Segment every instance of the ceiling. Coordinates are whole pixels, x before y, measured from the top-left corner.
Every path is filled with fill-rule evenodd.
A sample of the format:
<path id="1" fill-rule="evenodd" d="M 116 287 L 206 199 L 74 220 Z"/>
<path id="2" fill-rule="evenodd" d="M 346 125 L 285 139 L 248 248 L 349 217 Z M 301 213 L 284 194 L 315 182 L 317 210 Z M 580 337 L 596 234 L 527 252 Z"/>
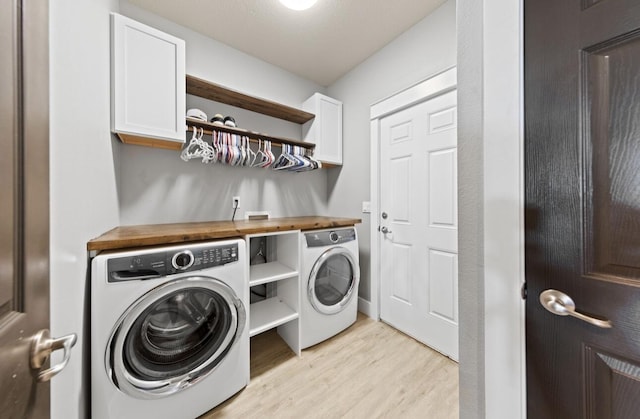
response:
<path id="1" fill-rule="evenodd" d="M 330 85 L 353 68 L 440 6 L 446 0 L 320 0 L 311 8 L 305 11 L 295 11 L 287 9 L 277 0 L 129 0 L 129 2 L 179 24 L 190 28 L 239 50 L 324 86 Z"/>

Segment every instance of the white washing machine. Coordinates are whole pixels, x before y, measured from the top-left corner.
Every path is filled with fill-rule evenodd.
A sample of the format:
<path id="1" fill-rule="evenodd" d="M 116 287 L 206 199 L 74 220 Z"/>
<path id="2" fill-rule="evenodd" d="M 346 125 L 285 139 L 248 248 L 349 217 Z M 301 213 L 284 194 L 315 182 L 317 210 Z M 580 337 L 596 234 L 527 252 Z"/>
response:
<path id="1" fill-rule="evenodd" d="M 301 251 L 302 259 L 300 328 L 301 348 L 307 348 L 338 334 L 355 322 L 357 317 L 358 287 L 360 275 L 357 234 L 355 228 L 344 228 L 309 231 L 302 235 Z"/>
<path id="2" fill-rule="evenodd" d="M 91 413 L 92 419 L 159 418 L 193 418 L 211 409 L 244 388 L 249 383 L 249 330 L 247 313 L 249 301 L 245 240 L 234 239 L 214 242 L 101 253 L 92 261 L 91 300 Z"/>

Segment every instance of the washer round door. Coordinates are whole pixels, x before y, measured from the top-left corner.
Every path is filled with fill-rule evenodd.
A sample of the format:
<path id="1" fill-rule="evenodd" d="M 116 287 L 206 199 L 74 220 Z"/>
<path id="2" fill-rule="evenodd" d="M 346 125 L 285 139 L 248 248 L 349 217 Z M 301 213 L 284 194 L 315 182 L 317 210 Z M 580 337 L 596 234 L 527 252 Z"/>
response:
<path id="1" fill-rule="evenodd" d="M 209 374 L 224 358 L 240 337 L 246 324 L 246 313 L 243 303 L 229 286 L 214 278 L 195 276 L 168 282 L 149 291 L 135 302 L 120 318 L 109 341 L 106 353 L 107 372 L 116 386 L 125 393 L 134 397 L 146 399 L 162 397 L 184 390 Z"/>
<path id="2" fill-rule="evenodd" d="M 315 310 L 323 314 L 333 314 L 341 312 L 357 293 L 360 273 L 359 268 L 351 252 L 342 247 L 334 247 L 324 252 L 315 263 L 311 271 L 308 283 L 308 298 Z"/>

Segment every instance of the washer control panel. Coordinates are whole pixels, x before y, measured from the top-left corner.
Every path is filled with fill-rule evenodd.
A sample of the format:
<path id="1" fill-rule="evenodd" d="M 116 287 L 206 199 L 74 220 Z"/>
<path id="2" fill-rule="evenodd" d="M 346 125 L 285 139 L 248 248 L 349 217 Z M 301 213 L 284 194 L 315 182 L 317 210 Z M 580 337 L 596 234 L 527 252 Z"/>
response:
<path id="1" fill-rule="evenodd" d="M 192 249 L 187 249 L 171 254 L 167 255 L 168 263 L 170 259 L 169 267 L 167 273 L 170 274 L 204 269 L 227 264 L 238 260 L 238 246 L 235 242 L 233 245 L 219 246 L 212 246 L 204 248 Z"/>
<path id="2" fill-rule="evenodd" d="M 117 282 L 152 279 L 173 274 L 201 270 L 227 264 L 238 261 L 238 243 L 224 245 L 213 245 L 205 247 L 188 247 L 180 250 L 166 251 L 109 259 L 107 264 L 108 274 L 108 282 Z"/>
<path id="3" fill-rule="evenodd" d="M 312 231 L 305 234 L 305 239 L 308 247 L 313 247 L 330 246 L 336 244 L 340 244 L 356 240 L 356 235 L 355 228 L 345 228 L 347 229 L 342 229 L 330 231 L 322 231 L 316 232 Z"/>

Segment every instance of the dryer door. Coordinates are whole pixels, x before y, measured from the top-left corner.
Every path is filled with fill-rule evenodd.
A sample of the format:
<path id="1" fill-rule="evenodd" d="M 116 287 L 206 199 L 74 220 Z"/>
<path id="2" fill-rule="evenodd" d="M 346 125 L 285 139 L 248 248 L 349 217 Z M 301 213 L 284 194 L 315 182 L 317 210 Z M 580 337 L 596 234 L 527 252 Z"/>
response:
<path id="1" fill-rule="evenodd" d="M 359 267 L 350 251 L 342 247 L 333 247 L 322 254 L 315 263 L 311 271 L 308 283 L 308 298 L 314 308 L 319 312 L 325 314 L 334 314 L 342 311 L 352 298 L 356 296 L 360 276 Z"/>
<path id="2" fill-rule="evenodd" d="M 230 287 L 218 280 L 210 277 L 195 276 L 168 282 L 151 290 L 139 299 L 121 316 L 111 337 L 106 352 L 107 373 L 120 390 L 132 396 L 145 399 L 163 397 L 187 388 L 211 372 L 223 359 L 239 338 L 246 324 L 246 313 L 243 304 Z"/>

